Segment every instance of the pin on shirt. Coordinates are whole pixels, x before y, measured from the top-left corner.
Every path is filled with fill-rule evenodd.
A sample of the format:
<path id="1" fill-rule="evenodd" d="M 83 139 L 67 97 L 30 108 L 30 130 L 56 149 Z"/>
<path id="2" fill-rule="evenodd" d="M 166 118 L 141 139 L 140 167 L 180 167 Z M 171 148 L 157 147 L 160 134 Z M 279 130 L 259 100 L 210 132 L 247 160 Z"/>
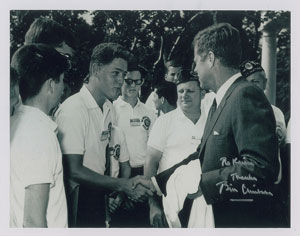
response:
<path id="1" fill-rule="evenodd" d="M 111 121 L 108 125 L 108 129 L 104 131 L 102 131 L 101 136 L 101 141 L 104 141 L 108 139 L 110 142 L 111 136 L 111 132 L 112 124 Z"/>
<path id="2" fill-rule="evenodd" d="M 201 142 L 201 137 L 196 136 L 192 136 L 191 139 L 191 144 L 194 144 L 199 145 Z"/>
<path id="3" fill-rule="evenodd" d="M 141 122 L 139 118 L 132 118 L 134 119 L 130 119 L 130 126 L 140 126 Z"/>

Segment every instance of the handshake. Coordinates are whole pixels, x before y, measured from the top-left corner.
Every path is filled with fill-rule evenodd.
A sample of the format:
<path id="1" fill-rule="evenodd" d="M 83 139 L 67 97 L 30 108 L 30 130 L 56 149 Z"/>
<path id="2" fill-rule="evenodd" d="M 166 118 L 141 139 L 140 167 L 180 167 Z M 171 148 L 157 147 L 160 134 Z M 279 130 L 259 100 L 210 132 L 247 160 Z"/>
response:
<path id="1" fill-rule="evenodd" d="M 142 202 L 148 199 L 149 196 L 153 196 L 153 193 L 157 191 L 156 190 L 150 178 L 143 176 L 139 175 L 129 179 L 123 179 L 127 182 L 122 186 L 123 192 L 125 192 L 129 199 L 136 202 Z"/>

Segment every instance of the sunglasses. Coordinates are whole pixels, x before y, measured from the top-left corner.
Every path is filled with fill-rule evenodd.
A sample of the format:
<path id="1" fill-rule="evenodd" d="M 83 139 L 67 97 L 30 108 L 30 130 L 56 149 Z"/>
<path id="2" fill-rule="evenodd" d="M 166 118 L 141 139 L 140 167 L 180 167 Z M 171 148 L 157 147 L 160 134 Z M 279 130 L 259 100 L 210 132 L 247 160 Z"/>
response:
<path id="1" fill-rule="evenodd" d="M 136 80 L 128 79 L 124 79 L 125 83 L 128 85 L 133 85 L 131 84 L 135 83 L 135 85 L 141 85 L 143 83 L 143 79 Z"/>

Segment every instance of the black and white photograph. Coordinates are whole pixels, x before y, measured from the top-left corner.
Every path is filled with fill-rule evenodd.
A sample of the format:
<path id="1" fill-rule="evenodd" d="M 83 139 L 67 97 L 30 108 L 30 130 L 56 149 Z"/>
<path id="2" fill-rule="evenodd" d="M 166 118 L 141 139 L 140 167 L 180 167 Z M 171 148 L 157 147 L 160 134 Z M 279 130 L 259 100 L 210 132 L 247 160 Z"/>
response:
<path id="1" fill-rule="evenodd" d="M 0 180 L 3 191 L 1 198 L 0 235 L 80 235 L 119 234 L 130 235 L 175 234 L 266 235 L 298 235 L 297 215 L 299 211 L 298 172 L 297 131 L 297 116 L 297 94 L 299 71 L 297 64 L 299 34 L 295 29 L 298 10 L 297 5 L 288 0 L 285 4 L 276 0 L 271 7 L 268 1 L 248 1 L 235 5 L 234 1 L 191 2 L 173 1 L 145 3 L 131 1 L 114 1 L 102 5 L 96 1 L 58 3 L 41 3 L 37 1 L 13 1 L 1 10 L 6 19 L 1 24 L 3 53 L 1 62 L 4 73 L 3 114 L 3 127 L 4 165 Z"/>

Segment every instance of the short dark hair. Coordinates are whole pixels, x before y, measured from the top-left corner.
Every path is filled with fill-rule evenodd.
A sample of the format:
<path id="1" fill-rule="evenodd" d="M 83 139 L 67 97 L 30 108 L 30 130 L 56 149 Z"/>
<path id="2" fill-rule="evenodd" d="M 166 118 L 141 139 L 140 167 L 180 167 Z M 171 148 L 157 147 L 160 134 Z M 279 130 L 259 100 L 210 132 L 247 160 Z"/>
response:
<path id="1" fill-rule="evenodd" d="M 105 65 L 110 63 L 116 58 L 121 58 L 127 61 L 127 63 L 130 59 L 130 55 L 129 51 L 119 44 L 115 43 L 103 43 L 98 45 L 93 49 L 93 50 L 90 62 L 90 74 L 92 74 L 92 65 L 95 63 L 99 64 L 103 64 Z"/>
<path id="2" fill-rule="evenodd" d="M 19 76 L 16 70 L 11 66 L 10 67 L 10 82 L 11 86 L 13 86 L 19 83 Z"/>
<path id="3" fill-rule="evenodd" d="M 156 90 L 156 94 L 157 94 L 159 98 L 163 97 L 167 100 L 170 105 L 175 106 L 176 106 L 177 102 L 177 89 L 176 85 L 172 82 L 167 81 L 163 81 L 154 87 L 158 90 Z"/>
<path id="4" fill-rule="evenodd" d="M 130 61 L 128 63 L 128 67 L 127 71 L 131 72 L 134 71 L 139 71 L 141 74 L 141 78 L 144 79 L 146 78 L 148 74 L 148 70 L 143 66 L 137 63 L 135 59 L 130 59 Z M 132 54 L 131 57 L 133 58 Z"/>
<path id="5" fill-rule="evenodd" d="M 59 76 L 70 68 L 66 57 L 57 52 L 54 48 L 44 44 L 30 44 L 20 47 L 14 54 L 12 58 L 11 65 L 17 72 L 20 78 L 19 87 L 21 97 L 24 102 L 29 98 L 36 96 L 39 92 L 44 83 L 50 78 L 57 82 L 59 81 Z"/>
<path id="6" fill-rule="evenodd" d="M 168 70 L 170 66 L 175 67 L 183 67 L 183 64 L 181 60 L 177 58 L 175 58 L 167 60 L 164 64 L 165 64 L 165 72 L 168 73 Z"/>
<path id="7" fill-rule="evenodd" d="M 72 46 L 74 42 L 74 39 L 70 31 L 62 25 L 55 21 L 44 17 L 40 17 L 40 18 L 35 19 L 29 28 L 25 35 L 25 44 L 38 43 L 43 43 L 49 45 L 53 47 L 58 47 L 61 43 L 65 42 L 70 46 Z"/>
<path id="8" fill-rule="evenodd" d="M 238 69 L 240 64 L 242 52 L 240 36 L 239 31 L 228 23 L 220 23 L 211 26 L 197 33 L 195 37 L 194 36 L 193 47 L 196 49 L 199 56 L 204 53 L 206 54 L 211 50 L 224 66 L 233 68 Z"/>

